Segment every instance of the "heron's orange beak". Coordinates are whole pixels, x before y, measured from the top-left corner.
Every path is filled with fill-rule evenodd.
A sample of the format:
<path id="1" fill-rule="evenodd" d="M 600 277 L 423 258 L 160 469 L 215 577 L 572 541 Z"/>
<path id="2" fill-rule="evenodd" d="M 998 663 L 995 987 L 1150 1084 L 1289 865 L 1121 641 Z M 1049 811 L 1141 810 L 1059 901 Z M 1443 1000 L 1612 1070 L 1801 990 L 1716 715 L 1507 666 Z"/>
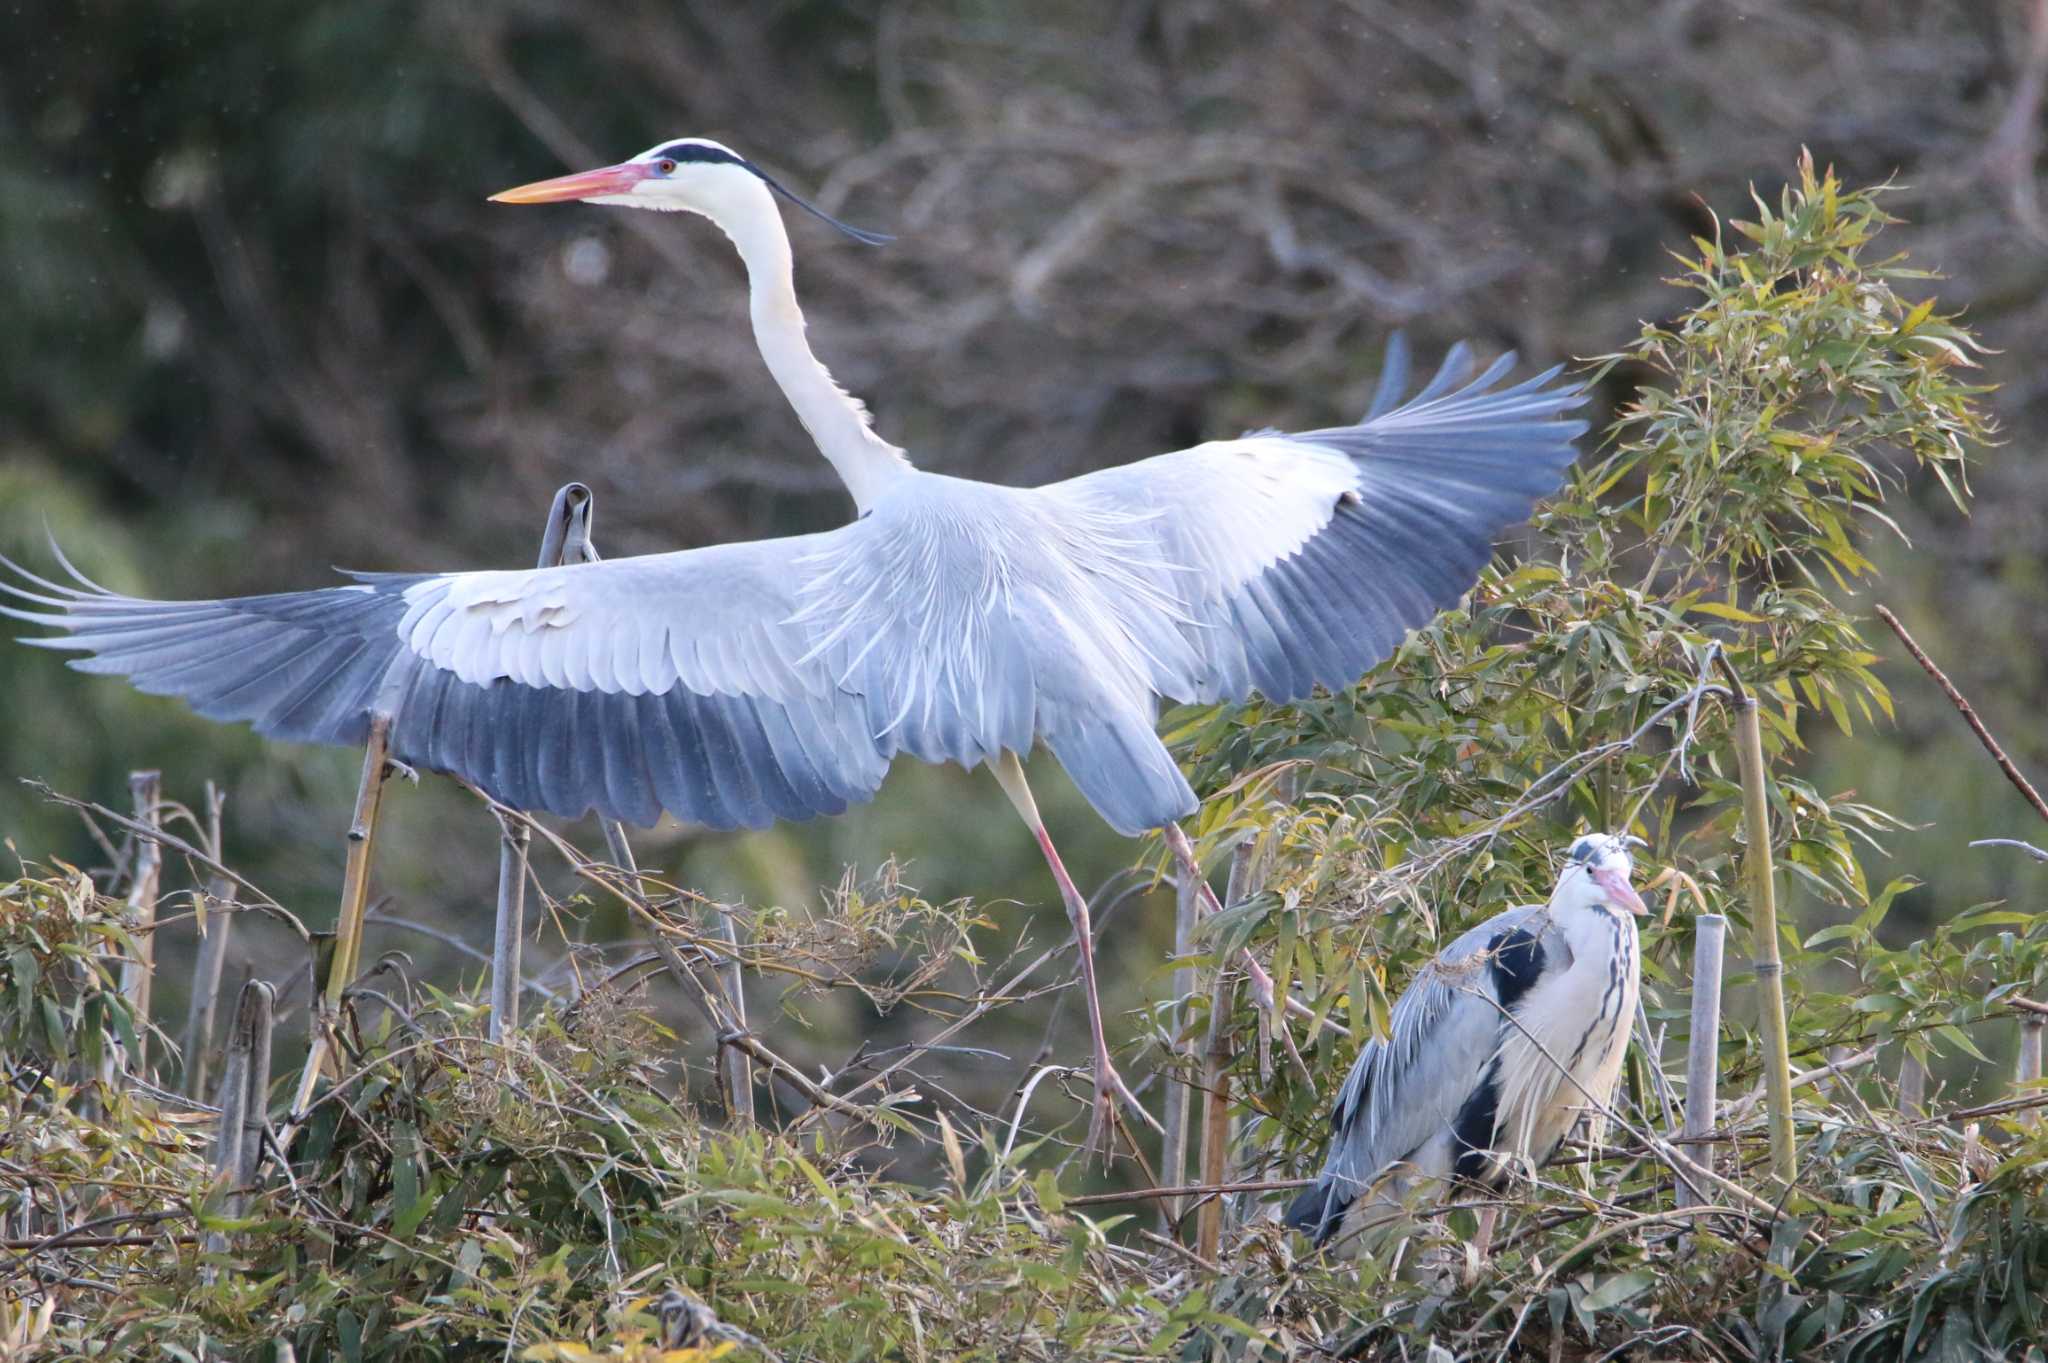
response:
<path id="1" fill-rule="evenodd" d="M 1637 915 L 1646 915 L 1649 910 L 1624 873 L 1612 869 L 1596 868 L 1591 873 L 1593 879 L 1606 893 L 1610 901 L 1617 907 L 1625 908 Z"/>
<path id="2" fill-rule="evenodd" d="M 632 162 L 549 179 L 512 188 L 490 196 L 490 201 L 513 204 L 533 204 L 566 202 L 627 193 L 652 173 L 650 165 Z"/>

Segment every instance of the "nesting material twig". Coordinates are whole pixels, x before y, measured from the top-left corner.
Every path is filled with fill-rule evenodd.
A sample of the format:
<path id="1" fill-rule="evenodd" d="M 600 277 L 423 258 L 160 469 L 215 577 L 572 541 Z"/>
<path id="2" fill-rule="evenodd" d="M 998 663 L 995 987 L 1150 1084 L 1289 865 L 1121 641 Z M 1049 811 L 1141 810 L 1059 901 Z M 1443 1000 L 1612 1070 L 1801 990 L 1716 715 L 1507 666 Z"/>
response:
<path id="1" fill-rule="evenodd" d="M 1912 656 L 1944 692 L 2008 780 L 2044 820 L 2048 820 L 2048 802 L 2020 772 L 1982 722 L 1970 704 L 1947 676 L 1918 645 L 1893 613 L 1881 604 L 1874 611 L 1900 640 Z"/>
<path id="2" fill-rule="evenodd" d="M 235 914 L 217 910 L 233 908 L 235 889 L 232 881 L 216 872 L 208 877 L 202 893 L 205 912 L 200 916 L 201 934 L 197 950 L 187 1020 L 183 1038 L 184 1072 L 182 1090 L 187 1097 L 201 1097 L 206 1089 L 210 1048 L 217 1017 L 219 995 Z M 224 794 L 212 780 L 205 785 L 207 853 L 216 861 L 222 860 Z"/>
<path id="3" fill-rule="evenodd" d="M 1720 914 L 1703 914 L 1696 917 L 1686 1095 L 1683 1134 L 1690 1142 L 1707 1136 L 1713 1130 L 1718 1094 L 1718 1048 L 1720 1029 L 1723 962 L 1727 920 Z M 1704 1192 L 1681 1177 L 1678 1184 L 1680 1205 L 1697 1205 L 1705 1201 Z M 1712 1166 L 1712 1149 L 1700 1146 L 1699 1162 Z"/>
<path id="4" fill-rule="evenodd" d="M 1743 823 L 1747 845 L 1744 865 L 1752 903 L 1752 957 L 1759 1001 L 1773 1174 L 1787 1185 L 1796 1177 L 1797 1159 L 1792 1115 L 1788 1033 L 1779 945 L 1765 767 L 1761 744 L 1760 706 L 1723 654 L 1715 658 L 1734 695 L 1736 749 L 1743 790 Z"/>

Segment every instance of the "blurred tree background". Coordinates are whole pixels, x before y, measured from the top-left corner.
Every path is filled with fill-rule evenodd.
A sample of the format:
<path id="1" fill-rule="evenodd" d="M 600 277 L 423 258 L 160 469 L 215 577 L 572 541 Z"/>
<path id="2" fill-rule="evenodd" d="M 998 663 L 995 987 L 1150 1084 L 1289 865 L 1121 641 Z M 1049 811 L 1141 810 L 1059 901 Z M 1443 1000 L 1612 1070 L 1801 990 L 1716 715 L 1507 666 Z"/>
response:
<path id="1" fill-rule="evenodd" d="M 1897 176 L 1895 245 L 1950 277 L 1940 291 L 2000 353 L 1985 358 L 2011 448 L 1978 476 L 1972 517 L 1917 480 L 1888 507 L 1919 551 L 1880 588 L 2030 770 L 2048 766 L 2036 705 L 2048 632 L 2047 527 L 2032 441 L 2048 392 L 2025 358 L 2048 325 L 2048 241 L 2036 195 L 2048 7 L 2011 0 L 1796 5 L 1560 3 L 766 3 L 312 0 L 279 6 L 167 1 L 14 7 L 0 28 L 0 551 L 45 567 L 44 525 L 111 587 L 180 597 L 323 585 L 330 565 L 407 570 L 528 564 L 552 489 L 574 477 L 594 487 L 608 556 L 824 527 L 849 509 L 754 353 L 738 261 L 702 222 L 588 208 L 512 211 L 482 202 L 505 185 L 619 159 L 671 134 L 723 139 L 851 221 L 898 235 L 877 251 L 794 220 L 800 284 L 818 351 L 923 466 L 1006 482 L 1036 482 L 1254 427 L 1328 425 L 1362 411 L 1388 331 L 1408 327 L 1425 361 L 1460 336 L 1543 364 L 1610 351 L 1684 304 L 1668 254 L 1753 183 L 1772 201 L 1801 144 L 1856 184 Z M 0 829 L 24 857 L 102 860 L 77 823 L 11 777 L 118 804 L 128 768 L 160 765 L 175 796 L 223 781 L 234 864 L 318 924 L 328 919 L 358 756 L 278 749 L 12 645 L 0 651 Z M 849 863 L 870 871 L 892 853 L 927 899 L 1024 900 L 1047 940 L 1064 930 L 1050 881 L 985 774 L 904 768 L 874 805 L 832 823 L 731 838 L 666 827 L 640 840 L 644 859 L 682 884 L 756 903 L 814 903 Z M 1897 725 L 1823 755 L 1815 785 L 1898 811 L 1917 825 L 1890 846 L 1933 883 L 1902 898 L 1885 931 L 1905 938 L 1970 903 L 2029 894 L 2031 864 L 1966 849 L 1969 839 L 2033 831 L 1936 692 L 1890 653 Z M 487 947 L 496 837 L 472 799 L 435 777 L 389 804 L 378 885 L 399 912 Z M 1113 1008 L 1157 994 L 1172 914 L 1156 894 L 1107 934 Z M 1047 770 L 1048 819 L 1084 882 L 1101 882 L 1133 855 Z M 432 976 L 475 967 L 392 932 Z M 602 941 L 627 931 L 595 910 L 572 931 Z M 165 940 L 167 1002 L 189 944 Z M 1634 376 L 1621 367 L 1600 396 L 1622 402 Z M 792 1057 L 844 1056 L 791 1037 Z"/>

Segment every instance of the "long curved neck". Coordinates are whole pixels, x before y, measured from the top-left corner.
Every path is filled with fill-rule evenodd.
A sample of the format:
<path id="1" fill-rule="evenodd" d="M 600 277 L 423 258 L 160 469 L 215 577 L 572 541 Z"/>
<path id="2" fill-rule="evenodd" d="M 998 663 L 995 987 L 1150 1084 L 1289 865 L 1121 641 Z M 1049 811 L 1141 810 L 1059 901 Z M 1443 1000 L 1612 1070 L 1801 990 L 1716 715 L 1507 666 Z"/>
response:
<path id="1" fill-rule="evenodd" d="M 749 271 L 751 321 L 762 357 L 807 431 L 849 490 L 858 509 L 865 513 L 881 490 L 913 468 L 903 452 L 874 433 L 866 407 L 842 388 L 810 349 L 794 288 L 792 253 L 779 210 L 764 188 L 735 222 L 721 222 Z"/>

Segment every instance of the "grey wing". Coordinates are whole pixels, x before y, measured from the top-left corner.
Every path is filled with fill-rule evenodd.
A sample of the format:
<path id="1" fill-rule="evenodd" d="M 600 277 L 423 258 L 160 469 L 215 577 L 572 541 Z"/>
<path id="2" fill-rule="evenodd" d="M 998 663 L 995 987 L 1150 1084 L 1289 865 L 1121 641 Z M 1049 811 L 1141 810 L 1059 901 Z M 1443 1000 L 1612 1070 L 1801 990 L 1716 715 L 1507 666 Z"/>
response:
<path id="1" fill-rule="evenodd" d="M 108 592 L 64 563 L 75 583 L 50 582 L 0 558 L 0 614 L 58 631 L 26 642 L 87 654 L 71 664 L 84 671 L 125 675 L 143 692 L 181 697 L 208 718 L 249 722 L 264 735 L 294 741 L 358 745 L 375 707 L 393 714 L 392 752 L 400 761 L 462 776 L 508 806 L 575 817 L 592 810 L 647 826 L 663 811 L 722 829 L 839 812 L 877 790 L 891 754 L 869 731 L 861 698 L 846 691 L 823 663 L 807 659 L 806 635 L 792 623 L 799 559 L 829 536 L 809 536 L 538 570 L 430 575 L 359 575 L 355 585 L 256 597 L 171 603 Z"/>
<path id="2" fill-rule="evenodd" d="M 1494 941 L 1523 929 L 1543 933 L 1544 905 L 1505 910 L 1458 937 L 1422 970 L 1393 1006 L 1387 1038 L 1370 1041 L 1361 1051 L 1332 1105 L 1330 1144 L 1321 1176 L 1289 1209 L 1288 1221 L 1322 1240 L 1328 1237 L 1351 1202 L 1365 1193 L 1394 1165 L 1409 1158 L 1452 1125 L 1469 1096 L 1481 1085 L 1503 1037 L 1498 981 L 1487 956 Z"/>
<path id="3" fill-rule="evenodd" d="M 1138 513 L 1132 531 L 1153 541 L 1171 619 L 1195 651 L 1193 663 L 1156 649 L 1155 689 L 1179 701 L 1241 699 L 1254 690 L 1279 702 L 1306 696 L 1316 684 L 1346 687 L 1397 648 L 1403 638 L 1470 590 L 1500 533 L 1525 519 L 1536 501 L 1558 488 L 1586 423 L 1562 418 L 1586 399 L 1578 385 L 1557 385 L 1558 368 L 1496 390 L 1515 362 L 1510 353 L 1473 378 L 1470 351 L 1459 344 L 1420 394 L 1396 405 L 1408 375 L 1407 347 L 1395 337 L 1373 406 L 1359 424 L 1293 434 L 1266 432 L 1209 444 L 1069 480 L 1044 491 L 1098 509 L 1123 507 Z M 1134 635 L 1157 634 L 1159 620 L 1132 620 Z M 1132 596 L 1132 612 L 1159 612 L 1149 597 Z"/>

